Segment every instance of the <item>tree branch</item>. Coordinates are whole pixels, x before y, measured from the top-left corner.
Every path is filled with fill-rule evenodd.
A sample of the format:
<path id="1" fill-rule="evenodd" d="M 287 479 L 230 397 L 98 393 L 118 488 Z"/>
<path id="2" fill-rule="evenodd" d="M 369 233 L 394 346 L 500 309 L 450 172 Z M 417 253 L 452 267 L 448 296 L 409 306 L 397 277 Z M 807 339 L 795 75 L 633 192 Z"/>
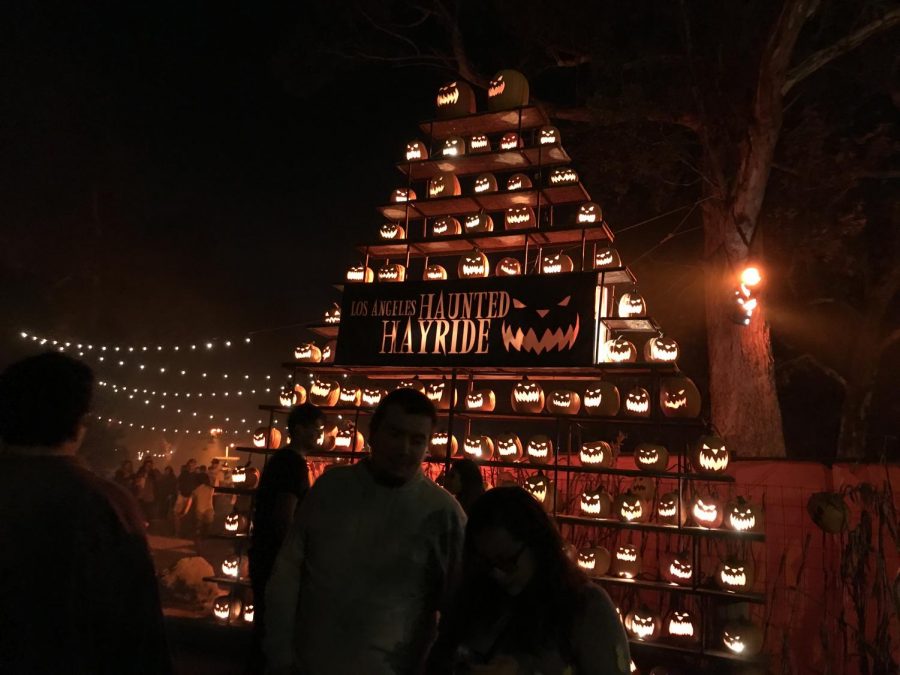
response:
<path id="1" fill-rule="evenodd" d="M 781 89 L 782 96 L 786 95 L 793 87 L 835 59 L 849 52 L 863 44 L 871 37 L 896 25 L 900 24 L 900 7 L 888 12 L 881 17 L 873 21 L 828 47 L 815 52 L 789 71 Z"/>
<path id="2" fill-rule="evenodd" d="M 830 367 L 825 365 L 809 353 L 805 353 L 795 358 L 784 362 L 779 367 L 780 370 L 801 365 L 810 365 L 816 368 L 837 382 L 846 389 L 847 383 L 846 378 Z"/>

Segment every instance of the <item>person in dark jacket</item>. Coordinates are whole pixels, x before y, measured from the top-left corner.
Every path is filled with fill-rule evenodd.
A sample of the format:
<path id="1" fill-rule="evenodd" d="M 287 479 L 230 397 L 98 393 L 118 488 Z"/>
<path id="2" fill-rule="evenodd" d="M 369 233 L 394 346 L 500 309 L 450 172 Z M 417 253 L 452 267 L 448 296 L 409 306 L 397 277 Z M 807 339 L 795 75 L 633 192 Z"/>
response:
<path id="1" fill-rule="evenodd" d="M 155 675 L 173 672 L 167 647 L 154 569 L 147 543 L 142 514 L 133 496 L 119 485 L 90 473 L 75 456 L 85 435 L 94 376 L 87 365 L 54 351 L 17 362 L 0 374 L 0 474 L 5 477 L 0 496 L 0 672 L 10 675 L 40 673 L 92 675 L 129 673 Z"/>

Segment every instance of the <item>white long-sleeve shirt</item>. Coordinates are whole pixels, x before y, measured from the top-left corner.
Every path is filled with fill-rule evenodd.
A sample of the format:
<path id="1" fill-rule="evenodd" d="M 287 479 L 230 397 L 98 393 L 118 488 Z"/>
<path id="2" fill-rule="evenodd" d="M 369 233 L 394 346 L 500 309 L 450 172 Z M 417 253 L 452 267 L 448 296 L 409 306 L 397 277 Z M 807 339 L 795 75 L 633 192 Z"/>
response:
<path id="1" fill-rule="evenodd" d="M 281 667 L 295 662 L 305 675 L 363 674 L 368 675 L 394 675 L 411 673 L 420 664 L 434 628 L 436 612 L 444 606 L 448 589 L 458 574 L 463 542 L 465 517 L 454 497 L 420 473 L 400 488 L 377 484 L 363 462 L 352 466 L 332 469 L 319 478 L 299 507 L 291 529 L 280 552 L 266 593 L 265 650 L 270 667 Z"/>

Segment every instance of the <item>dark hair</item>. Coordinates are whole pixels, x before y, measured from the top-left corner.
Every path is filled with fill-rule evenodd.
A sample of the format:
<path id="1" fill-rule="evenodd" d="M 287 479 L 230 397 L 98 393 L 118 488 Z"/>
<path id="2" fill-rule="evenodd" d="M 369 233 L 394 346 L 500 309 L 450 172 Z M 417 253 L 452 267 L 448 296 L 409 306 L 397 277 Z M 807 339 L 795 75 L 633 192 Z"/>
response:
<path id="1" fill-rule="evenodd" d="M 477 463 L 468 458 L 453 460 L 444 483 L 445 488 L 451 476 L 458 475 L 460 483 L 460 491 L 455 496 L 467 515 L 473 504 L 485 491 L 483 476 Z"/>
<path id="2" fill-rule="evenodd" d="M 94 378 L 91 369 L 85 364 L 59 352 L 48 352 L 21 360 L 11 365 L 0 374 L 0 437 L 8 444 L 26 446 L 57 446 L 76 437 L 82 418 L 89 412 Z"/>
<path id="3" fill-rule="evenodd" d="M 287 419 L 287 426 L 289 434 L 296 426 L 307 426 L 324 421 L 324 414 L 321 409 L 314 405 L 308 402 L 293 407 Z"/>
<path id="4" fill-rule="evenodd" d="M 197 478 L 198 484 L 211 485 L 210 476 L 205 472 L 201 472 Z"/>
<path id="5" fill-rule="evenodd" d="M 434 404 L 423 394 L 416 390 L 408 388 L 402 388 L 391 391 L 381 400 L 370 421 L 369 434 L 373 436 L 383 421 L 387 408 L 392 405 L 400 407 L 406 414 L 426 416 L 434 426 L 437 416 Z"/>
<path id="6" fill-rule="evenodd" d="M 535 498 L 520 487 L 501 487 L 487 491 L 472 504 L 467 524 L 463 556 L 463 585 L 455 618 L 451 623 L 451 633 L 461 634 L 483 615 L 485 606 L 503 607 L 512 604 L 514 620 L 518 627 L 514 632 L 514 637 L 522 651 L 529 652 L 541 646 L 554 645 L 567 657 L 571 656 L 570 637 L 574 619 L 582 604 L 582 591 L 589 580 L 566 555 L 564 542 L 556 526 Z M 513 599 L 508 597 L 486 570 L 475 545 L 476 536 L 490 528 L 501 528 L 528 547 L 535 559 L 535 573 L 527 587 Z"/>

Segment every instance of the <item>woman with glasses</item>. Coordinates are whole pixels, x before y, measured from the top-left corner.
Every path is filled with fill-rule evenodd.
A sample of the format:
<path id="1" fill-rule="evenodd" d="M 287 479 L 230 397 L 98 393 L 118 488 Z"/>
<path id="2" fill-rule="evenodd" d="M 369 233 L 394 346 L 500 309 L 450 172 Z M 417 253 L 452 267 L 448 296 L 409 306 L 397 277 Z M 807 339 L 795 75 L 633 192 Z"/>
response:
<path id="1" fill-rule="evenodd" d="M 612 602 L 603 590 L 592 583 L 565 554 L 563 541 L 553 522 L 535 499 L 520 487 L 501 487 L 486 492 L 473 504 L 467 525 L 463 561 L 463 580 L 455 610 L 442 620 L 441 634 L 430 659 L 430 673 L 452 673 L 456 675 L 625 675 L 631 671 L 627 639 Z"/>

